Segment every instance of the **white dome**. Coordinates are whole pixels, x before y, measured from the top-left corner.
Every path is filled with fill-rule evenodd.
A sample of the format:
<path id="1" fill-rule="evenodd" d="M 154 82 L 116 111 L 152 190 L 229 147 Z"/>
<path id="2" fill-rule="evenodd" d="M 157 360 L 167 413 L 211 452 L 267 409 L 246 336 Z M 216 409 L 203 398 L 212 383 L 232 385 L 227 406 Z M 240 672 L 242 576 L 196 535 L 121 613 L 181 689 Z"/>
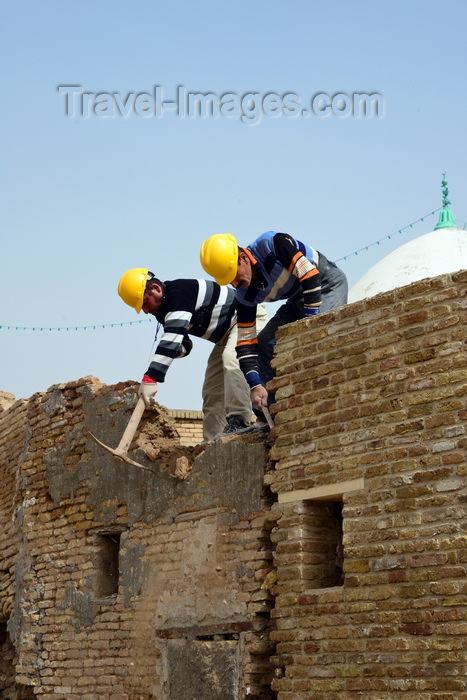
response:
<path id="1" fill-rule="evenodd" d="M 433 277 L 467 268 L 467 231 L 455 228 L 440 228 L 417 238 L 401 246 L 370 268 L 349 291 L 349 303 L 406 285 L 428 277 Z"/>

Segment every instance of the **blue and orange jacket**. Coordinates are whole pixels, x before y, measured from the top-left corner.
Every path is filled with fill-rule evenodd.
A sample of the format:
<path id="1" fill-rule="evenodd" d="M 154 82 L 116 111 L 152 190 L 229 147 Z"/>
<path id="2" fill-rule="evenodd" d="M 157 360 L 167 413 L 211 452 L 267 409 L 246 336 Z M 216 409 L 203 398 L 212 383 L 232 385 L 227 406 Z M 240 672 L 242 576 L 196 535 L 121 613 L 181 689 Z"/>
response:
<path id="1" fill-rule="evenodd" d="M 259 236 L 254 242 L 243 249 L 250 259 L 253 275 L 250 285 L 246 288 L 237 288 L 236 295 L 238 338 L 236 350 L 241 368 L 251 388 L 259 384 L 256 323 L 256 308 L 259 303 L 276 301 L 293 297 L 302 298 L 304 316 L 318 314 L 321 303 L 321 289 L 320 262 L 326 264 L 328 260 L 316 250 L 287 234 L 270 231 Z"/>

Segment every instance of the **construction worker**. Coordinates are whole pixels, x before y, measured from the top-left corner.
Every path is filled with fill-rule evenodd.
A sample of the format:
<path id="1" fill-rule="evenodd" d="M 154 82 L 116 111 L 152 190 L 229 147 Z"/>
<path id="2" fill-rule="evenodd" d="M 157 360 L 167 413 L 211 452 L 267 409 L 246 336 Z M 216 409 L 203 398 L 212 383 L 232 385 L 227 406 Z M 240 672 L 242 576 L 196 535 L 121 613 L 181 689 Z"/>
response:
<path id="1" fill-rule="evenodd" d="M 228 233 L 214 235 L 205 240 L 201 247 L 200 258 L 203 269 L 221 285 L 231 284 L 236 290 L 238 337 L 236 352 L 243 372 L 251 390 L 251 399 L 258 419 L 254 427 L 260 430 L 267 430 L 267 424 L 261 409 L 274 401 L 274 396 L 266 391 L 265 385 L 276 375 L 271 365 L 274 350 L 276 330 L 282 325 L 344 305 L 347 301 L 348 284 L 345 274 L 322 254 L 316 250 L 287 234 L 270 231 L 261 235 L 251 244 L 245 247 L 239 247 L 234 236 Z M 257 304 L 273 301 L 287 299 L 260 333 L 256 323 Z"/>
<path id="2" fill-rule="evenodd" d="M 175 358 L 189 355 L 193 345 L 189 335 L 207 339 L 215 344 L 208 360 L 202 392 L 203 406 L 203 441 L 207 442 L 221 435 L 230 435 L 251 425 L 252 409 L 248 386 L 240 369 L 235 350 L 237 333 L 234 290 L 223 288 L 211 280 L 183 279 L 163 282 L 146 268 L 136 268 L 126 271 L 119 281 L 118 292 L 123 301 L 140 313 L 152 314 L 164 329 L 149 367 L 143 377 L 138 392 L 148 406 L 157 393 L 159 383 L 164 381 L 167 370 Z M 266 312 L 263 307 L 260 323 L 264 326 L 267 320 Z"/>

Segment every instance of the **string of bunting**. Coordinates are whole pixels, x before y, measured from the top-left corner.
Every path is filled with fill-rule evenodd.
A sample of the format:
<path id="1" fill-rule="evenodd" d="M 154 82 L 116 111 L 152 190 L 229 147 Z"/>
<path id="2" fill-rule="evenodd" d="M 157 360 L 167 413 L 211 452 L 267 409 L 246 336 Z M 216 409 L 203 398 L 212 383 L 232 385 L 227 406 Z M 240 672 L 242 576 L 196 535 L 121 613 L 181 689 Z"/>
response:
<path id="1" fill-rule="evenodd" d="M 92 324 L 84 326 L 50 327 L 42 327 L 38 326 L 32 327 L 28 327 L 12 325 L 0 325 L 0 330 L 47 331 L 64 331 L 93 330 L 120 327 L 127 325 L 131 325 L 152 322 L 153 318 L 141 319 L 143 320 L 104 324 Z M 409 224 L 378 240 L 340 258 L 333 262 L 347 261 L 347 259 L 364 251 L 376 245 L 380 245 L 383 241 L 391 239 L 395 235 L 401 234 L 406 230 L 410 229 L 417 224 L 440 211 L 442 207 L 439 208 Z"/>
<path id="2" fill-rule="evenodd" d="M 340 258 L 333 261 L 335 262 L 346 261 L 350 257 L 358 255 L 361 252 L 366 251 L 370 248 L 376 245 L 380 245 L 383 241 L 391 239 L 394 235 L 402 234 L 406 230 L 413 228 L 413 226 L 423 221 L 430 216 L 432 216 L 441 210 L 444 207 L 439 207 L 439 208 L 409 224 L 378 240 Z"/>
<path id="3" fill-rule="evenodd" d="M 123 322 L 104 324 L 100 324 L 81 326 L 55 327 L 41 327 L 37 326 L 33 327 L 29 327 L 10 325 L 0 325 L 0 330 L 18 330 L 41 331 L 64 331 L 93 330 L 125 326 L 126 325 L 133 325 L 150 322 L 154 322 L 152 318 L 141 319 L 143 320 Z"/>

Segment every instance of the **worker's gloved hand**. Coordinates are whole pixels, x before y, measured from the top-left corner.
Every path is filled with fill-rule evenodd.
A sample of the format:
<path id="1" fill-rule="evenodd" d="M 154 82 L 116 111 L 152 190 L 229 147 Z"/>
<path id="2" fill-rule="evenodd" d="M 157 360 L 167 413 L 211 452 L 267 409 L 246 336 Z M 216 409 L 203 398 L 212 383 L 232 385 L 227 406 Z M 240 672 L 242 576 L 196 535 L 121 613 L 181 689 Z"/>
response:
<path id="1" fill-rule="evenodd" d="M 151 402 L 154 398 L 157 393 L 158 387 L 157 383 L 147 375 L 144 375 L 143 379 L 138 390 L 138 395 L 142 398 L 144 402 L 146 407 L 149 407 Z"/>

